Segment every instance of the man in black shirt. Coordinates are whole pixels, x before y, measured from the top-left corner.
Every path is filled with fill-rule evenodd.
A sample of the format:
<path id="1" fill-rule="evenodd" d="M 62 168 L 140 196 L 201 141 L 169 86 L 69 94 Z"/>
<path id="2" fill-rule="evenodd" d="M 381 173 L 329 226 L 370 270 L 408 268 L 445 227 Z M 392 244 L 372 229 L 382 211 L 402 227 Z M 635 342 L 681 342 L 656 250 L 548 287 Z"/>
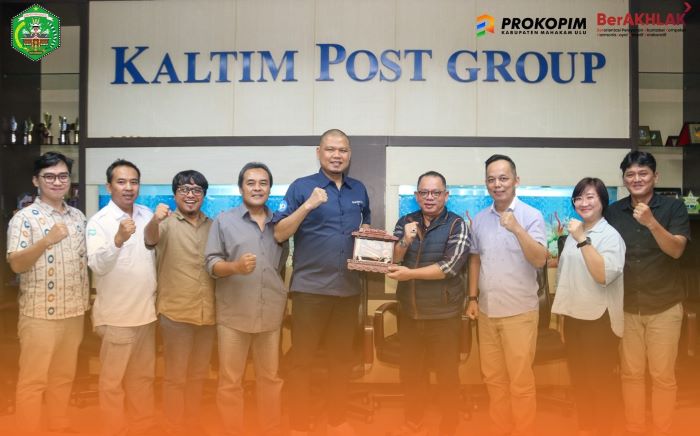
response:
<path id="1" fill-rule="evenodd" d="M 652 381 L 652 416 L 655 435 L 670 435 L 677 388 L 674 371 L 683 312 L 681 303 L 685 295 L 680 278 L 680 258 L 690 237 L 688 214 L 684 204 L 678 200 L 653 194 L 653 189 L 658 179 L 655 158 L 650 153 L 633 151 L 627 154 L 620 165 L 624 185 L 631 194 L 611 205 L 606 214 L 607 221 L 618 230 L 627 245 L 624 273 L 624 332 L 621 347 L 621 374 L 627 433 L 632 435 L 645 433 L 645 373 L 647 360 Z"/>

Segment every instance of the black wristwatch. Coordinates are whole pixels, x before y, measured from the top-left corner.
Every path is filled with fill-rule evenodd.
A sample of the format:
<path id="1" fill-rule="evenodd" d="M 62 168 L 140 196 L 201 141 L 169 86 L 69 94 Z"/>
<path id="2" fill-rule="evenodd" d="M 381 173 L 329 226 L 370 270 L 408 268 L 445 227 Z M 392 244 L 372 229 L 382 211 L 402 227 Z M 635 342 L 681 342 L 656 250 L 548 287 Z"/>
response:
<path id="1" fill-rule="evenodd" d="M 479 297 L 477 296 L 468 296 L 467 299 L 469 302 L 473 301 L 478 302 Z"/>
<path id="2" fill-rule="evenodd" d="M 591 240 L 590 237 L 586 237 L 584 241 L 580 242 L 576 245 L 577 248 L 581 248 L 587 245 L 589 245 L 591 244 Z"/>

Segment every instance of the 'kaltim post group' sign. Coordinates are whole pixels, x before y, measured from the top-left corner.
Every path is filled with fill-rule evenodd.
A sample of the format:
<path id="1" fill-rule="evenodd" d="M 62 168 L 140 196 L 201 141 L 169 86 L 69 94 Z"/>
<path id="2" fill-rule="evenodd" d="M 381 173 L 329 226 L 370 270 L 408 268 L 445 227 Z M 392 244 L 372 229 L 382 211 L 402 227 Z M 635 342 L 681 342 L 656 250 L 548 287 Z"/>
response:
<path id="1" fill-rule="evenodd" d="M 261 1 L 234 0 L 187 2 L 155 1 L 99 1 L 90 4 L 88 95 L 88 128 L 91 137 L 313 136 L 331 127 L 340 127 L 354 135 L 512 137 L 583 138 L 629 138 L 629 41 L 598 36 L 595 27 L 597 11 L 618 15 L 627 13 L 628 0 L 528 0 L 482 4 L 474 0 L 377 0 L 360 2 L 351 0 L 271 0 Z"/>

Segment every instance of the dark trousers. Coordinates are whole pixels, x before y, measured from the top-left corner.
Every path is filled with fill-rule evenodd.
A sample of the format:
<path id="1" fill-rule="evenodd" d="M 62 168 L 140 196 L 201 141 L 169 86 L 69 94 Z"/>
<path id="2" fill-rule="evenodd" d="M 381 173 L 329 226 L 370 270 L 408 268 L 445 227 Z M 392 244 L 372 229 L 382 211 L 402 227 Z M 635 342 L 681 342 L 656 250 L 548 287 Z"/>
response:
<path id="1" fill-rule="evenodd" d="M 435 370 L 439 395 L 439 405 L 442 416 L 440 426 L 440 434 L 455 434 L 459 418 L 459 389 L 460 383 L 458 370 L 459 362 L 460 331 L 461 321 L 459 317 L 429 320 L 416 320 L 399 314 L 400 368 L 401 381 L 405 392 L 405 420 L 414 425 L 421 425 L 426 407 L 430 400 L 428 393 L 430 388 L 429 370 Z"/>
<path id="2" fill-rule="evenodd" d="M 582 320 L 566 316 L 564 324 L 564 332 L 565 336 L 569 371 L 577 408 L 579 429 L 591 431 L 596 430 L 598 435 L 607 435 L 611 433 L 611 429 L 620 399 L 619 377 L 614 373 L 618 363 L 618 349 L 619 339 L 612 331 L 607 310 L 601 318 L 594 320 Z"/>
<path id="3" fill-rule="evenodd" d="M 324 388 L 327 398 L 328 421 L 332 426 L 344 422 L 347 405 L 347 388 L 353 365 L 353 340 L 358 328 L 359 296 L 339 297 L 296 292 L 292 296 L 292 344 L 287 386 L 290 397 L 290 422 L 292 430 L 309 431 L 310 393 L 310 382 L 312 366 L 322 344 L 326 353 L 328 365 L 328 380 Z"/>

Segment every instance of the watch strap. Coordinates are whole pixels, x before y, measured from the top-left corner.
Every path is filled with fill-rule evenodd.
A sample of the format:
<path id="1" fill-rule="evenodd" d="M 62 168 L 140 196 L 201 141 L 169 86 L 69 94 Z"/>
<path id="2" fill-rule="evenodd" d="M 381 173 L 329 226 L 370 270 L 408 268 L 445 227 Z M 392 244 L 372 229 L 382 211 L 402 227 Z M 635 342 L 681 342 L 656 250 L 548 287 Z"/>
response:
<path id="1" fill-rule="evenodd" d="M 576 246 L 577 248 L 581 248 L 587 245 L 589 245 L 591 244 L 591 240 L 590 237 L 586 237 L 584 241 L 579 242 Z"/>

